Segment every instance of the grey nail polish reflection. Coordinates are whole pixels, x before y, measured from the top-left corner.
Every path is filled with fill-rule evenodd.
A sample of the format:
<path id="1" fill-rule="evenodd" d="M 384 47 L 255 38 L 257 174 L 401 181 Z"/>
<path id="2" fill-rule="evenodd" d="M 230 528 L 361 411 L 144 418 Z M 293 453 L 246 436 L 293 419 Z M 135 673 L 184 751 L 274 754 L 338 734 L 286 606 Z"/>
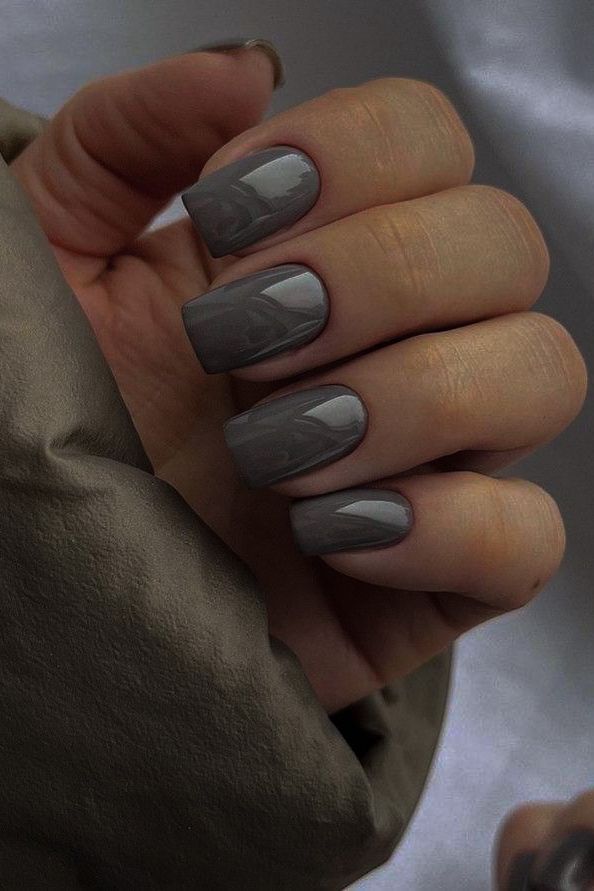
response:
<path id="1" fill-rule="evenodd" d="M 325 465 L 353 451 L 363 438 L 367 428 L 367 412 L 361 398 L 349 388 L 338 385 L 330 385 L 286 395 L 260 405 L 231 419 L 224 427 L 225 437 L 239 471 L 250 487 L 264 486 Z"/>
<path id="2" fill-rule="evenodd" d="M 412 507 L 407 499 L 395 492 L 375 489 L 351 489 L 302 500 L 291 505 L 290 514 L 294 537 L 300 550 L 306 555 L 318 555 L 367 548 L 379 548 L 391 546 L 401 541 L 410 531 L 413 520 Z"/>
<path id="3" fill-rule="evenodd" d="M 312 341 L 324 327 L 328 318 L 329 306 L 326 291 L 320 279 L 304 265 L 288 264 L 264 270 L 248 277 L 223 285 L 185 304 L 182 310 L 183 321 L 190 341 L 205 371 L 214 374 L 253 364 L 284 351 Z"/>
<path id="4" fill-rule="evenodd" d="M 307 213 L 316 202 L 320 188 L 320 177 L 313 161 L 304 153 L 288 146 L 276 146 L 238 160 L 207 176 L 181 195 L 182 201 L 193 222 L 199 230 L 212 256 L 220 257 L 250 245 L 295 222 Z"/>
<path id="5" fill-rule="evenodd" d="M 536 889 L 555 889 L 555 891 L 587 891 L 591 888 L 594 877 L 594 835 L 590 829 L 576 829 L 564 838 L 562 842 L 557 846 L 535 876 L 530 879 L 532 883 L 529 887 Z"/>
<path id="6" fill-rule="evenodd" d="M 530 871 L 536 858 L 536 854 L 533 850 L 519 853 L 511 864 L 506 891 L 531 891 L 532 886 L 529 882 Z"/>

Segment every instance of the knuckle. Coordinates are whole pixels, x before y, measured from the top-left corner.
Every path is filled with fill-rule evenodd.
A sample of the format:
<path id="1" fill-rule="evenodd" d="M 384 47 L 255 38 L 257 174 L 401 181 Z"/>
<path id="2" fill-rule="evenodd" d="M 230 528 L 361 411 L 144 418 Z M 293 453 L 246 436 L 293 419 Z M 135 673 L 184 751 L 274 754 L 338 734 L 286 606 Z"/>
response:
<path id="1" fill-rule="evenodd" d="M 431 335 L 421 335 L 415 339 L 418 346 L 424 345 L 424 349 L 419 349 L 415 368 L 418 391 L 424 394 L 424 402 L 431 413 L 432 423 L 435 429 L 439 430 L 447 443 L 451 442 L 454 449 L 459 448 L 458 440 L 463 441 L 464 431 L 468 425 L 467 410 L 467 398 L 462 377 L 457 371 L 457 364 L 453 360 L 448 344 L 438 337 Z"/>
<path id="2" fill-rule="evenodd" d="M 326 94 L 326 99 L 336 111 L 336 116 L 348 132 L 364 134 L 365 138 L 373 148 L 369 153 L 369 160 L 380 170 L 392 171 L 406 167 L 406 141 L 402 137 L 402 129 L 394 125 L 394 94 L 388 85 L 391 79 L 382 79 L 354 87 L 338 87 Z"/>
<path id="3" fill-rule="evenodd" d="M 482 201 L 489 201 L 499 206 L 513 211 L 524 212 L 532 218 L 529 211 L 516 196 L 504 189 L 489 184 L 475 183 L 466 185 L 465 189 L 468 193 L 476 196 Z"/>
<path id="4" fill-rule="evenodd" d="M 538 312 L 520 313 L 523 322 L 527 327 L 531 344 L 536 353 L 538 366 L 535 371 L 544 386 L 548 385 L 553 388 L 559 401 L 565 408 L 565 419 L 568 424 L 579 412 L 585 401 L 588 385 L 588 371 L 582 355 L 569 331 L 559 322 L 551 316 Z"/>
<path id="5" fill-rule="evenodd" d="M 410 81 L 419 98 L 428 104 L 438 125 L 444 128 L 458 154 L 464 181 L 470 180 L 474 170 L 476 158 L 472 139 L 459 113 L 450 99 L 443 91 L 430 82 L 420 80 Z"/>
<path id="6" fill-rule="evenodd" d="M 532 490 L 536 507 L 536 515 L 540 516 L 542 531 L 538 541 L 539 547 L 538 556 L 542 559 L 539 589 L 554 576 L 560 567 L 564 555 L 566 544 L 566 533 L 563 519 L 558 504 L 551 494 L 533 482 L 526 481 L 526 485 Z M 538 590 L 533 582 L 533 591 Z"/>
<path id="7" fill-rule="evenodd" d="M 418 254 L 414 246 L 415 235 L 414 222 L 410 212 L 406 219 L 399 210 L 398 205 L 391 205 L 373 209 L 360 216 L 360 227 L 359 237 L 371 265 L 376 271 L 376 275 L 382 276 L 388 294 L 398 293 L 400 309 L 404 317 L 418 315 L 418 306 L 426 306 L 431 299 L 435 290 L 429 287 L 436 277 L 430 273 L 440 267 L 432 252 L 428 239 L 422 244 L 425 249 L 422 264 L 418 262 Z"/>
<path id="8" fill-rule="evenodd" d="M 364 245 L 366 257 L 372 258 L 374 267 L 382 269 L 386 266 L 389 270 L 393 263 L 401 261 L 401 254 L 406 245 L 398 226 L 398 220 L 394 214 L 384 212 L 383 208 L 375 208 L 359 216 L 360 227 L 358 236 Z"/>
<path id="9" fill-rule="evenodd" d="M 380 125 L 381 130 L 391 145 L 396 142 L 394 135 L 399 133 L 399 127 L 394 127 L 395 115 L 409 106 L 424 106 L 429 112 L 427 120 L 435 125 L 443 133 L 448 148 L 455 157 L 459 180 L 469 182 L 475 166 L 475 151 L 471 137 L 458 112 L 448 97 L 438 87 L 427 81 L 398 77 L 387 77 L 369 81 L 355 90 L 359 91 L 358 101 L 369 111 Z"/>
<path id="10" fill-rule="evenodd" d="M 337 86 L 325 92 L 322 98 L 325 102 L 328 101 L 332 104 L 341 105 L 346 102 L 350 102 L 358 93 L 361 88 L 354 86 Z M 314 105 L 318 100 L 314 99 L 313 101 Z"/>
<path id="11" fill-rule="evenodd" d="M 436 85 L 430 82 L 419 79 L 408 80 L 408 82 L 416 93 L 424 98 L 424 100 L 429 102 L 442 112 L 455 115 L 458 120 L 460 120 L 457 112 L 450 98 Z"/>
<path id="12" fill-rule="evenodd" d="M 509 596 L 508 609 L 520 608 L 528 604 L 556 574 L 561 564 L 565 550 L 566 542 L 565 526 L 558 506 L 554 498 L 545 490 L 534 482 L 517 478 L 507 478 L 499 481 L 501 491 L 506 491 L 513 517 L 518 517 L 516 529 L 526 528 L 525 534 L 519 535 L 512 530 L 512 537 L 517 549 L 507 557 L 526 567 L 518 579 L 515 588 Z"/>
<path id="13" fill-rule="evenodd" d="M 431 82 L 420 79 L 394 76 L 388 76 L 370 80 L 363 85 L 363 89 L 370 89 L 393 100 L 395 96 L 409 94 L 419 96 L 425 101 L 429 101 L 438 106 L 446 106 L 455 112 L 452 102 L 442 90 Z"/>
<path id="14" fill-rule="evenodd" d="M 515 478 L 492 478 L 467 471 L 472 508 L 471 539 L 467 551 L 471 580 L 480 579 L 490 589 L 489 579 L 493 579 L 493 593 L 491 598 L 497 607 L 506 611 L 513 611 L 527 605 L 556 573 L 562 561 L 566 540 L 564 524 L 557 504 L 550 494 L 533 482 Z"/>
<path id="15" fill-rule="evenodd" d="M 417 342 L 425 343 L 425 350 L 420 350 L 419 361 L 424 363 L 424 370 L 419 372 L 418 383 L 424 382 L 433 423 L 446 443 L 446 447 L 454 451 L 459 450 L 468 439 L 473 426 L 477 406 L 486 398 L 482 395 L 480 378 L 472 366 L 471 359 L 455 342 L 432 334 L 417 337 Z"/>
<path id="16" fill-rule="evenodd" d="M 550 254 L 542 231 L 528 208 L 514 195 L 495 186 L 479 184 L 466 185 L 467 194 L 480 205 L 480 210 L 487 211 L 491 217 L 495 211 L 496 226 L 507 238 L 508 243 L 512 246 L 518 264 L 517 269 L 518 287 L 522 282 L 535 301 L 544 289 L 550 273 Z"/>
<path id="17" fill-rule="evenodd" d="M 511 561 L 515 558 L 513 537 L 510 533 L 509 524 L 508 504 L 499 481 L 489 477 L 481 478 L 477 475 L 473 480 L 477 489 L 475 507 L 476 513 L 474 527 L 473 553 L 477 559 L 477 572 L 492 576 L 500 572 L 502 566 L 509 566 Z"/>

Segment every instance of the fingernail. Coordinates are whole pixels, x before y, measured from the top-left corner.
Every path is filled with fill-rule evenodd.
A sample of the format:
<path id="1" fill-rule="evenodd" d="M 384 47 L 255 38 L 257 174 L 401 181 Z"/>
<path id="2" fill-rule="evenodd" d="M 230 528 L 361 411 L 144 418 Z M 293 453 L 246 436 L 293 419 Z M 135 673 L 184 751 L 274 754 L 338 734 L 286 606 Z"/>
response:
<path id="1" fill-rule="evenodd" d="M 237 160 L 200 180 L 181 196 L 185 208 L 201 234 L 212 256 L 221 257 L 246 247 L 292 224 L 305 215 L 316 202 L 320 189 L 320 177 L 314 162 L 303 152 L 289 146 L 275 146 Z"/>
<path id="2" fill-rule="evenodd" d="M 589 829 L 577 829 L 566 836 L 531 878 L 531 887 L 536 891 L 588 891 L 594 878 L 594 834 Z"/>
<path id="3" fill-rule="evenodd" d="M 225 424 L 224 435 L 238 469 L 248 485 L 253 488 L 265 486 L 326 465 L 352 452 L 365 436 L 368 420 L 367 411 L 360 397 L 347 386 L 330 385 L 290 394 L 264 403 L 233 418 Z"/>
<path id="4" fill-rule="evenodd" d="M 389 547 L 403 540 L 411 531 L 413 519 L 412 506 L 404 496 L 391 491 L 361 488 L 335 492 L 297 502 L 290 507 L 290 518 L 294 536 L 299 549 L 306 555 L 319 555 L 361 549 Z"/>
<path id="5" fill-rule="evenodd" d="M 182 316 L 186 331 L 195 352 L 205 371 L 209 373 L 217 373 L 254 364 L 282 352 L 310 342 L 317 337 L 326 324 L 329 312 L 327 292 L 320 278 L 305 265 L 287 264 L 263 270 L 252 275 L 218 287 L 186 303 L 182 308 Z"/>
<path id="6" fill-rule="evenodd" d="M 249 39 L 241 38 L 230 38 L 219 41 L 208 43 L 187 51 L 188 53 L 203 52 L 228 52 L 239 49 L 249 49 L 254 48 L 259 49 L 266 53 L 272 63 L 274 71 L 274 88 L 275 90 L 283 86 L 285 82 L 285 74 L 282 60 L 274 44 L 269 40 L 262 38 Z"/>
<path id="7" fill-rule="evenodd" d="M 507 891 L 531 891 L 532 887 L 529 881 L 530 872 L 536 857 L 536 851 L 526 851 L 517 855 L 512 862 L 506 887 Z"/>

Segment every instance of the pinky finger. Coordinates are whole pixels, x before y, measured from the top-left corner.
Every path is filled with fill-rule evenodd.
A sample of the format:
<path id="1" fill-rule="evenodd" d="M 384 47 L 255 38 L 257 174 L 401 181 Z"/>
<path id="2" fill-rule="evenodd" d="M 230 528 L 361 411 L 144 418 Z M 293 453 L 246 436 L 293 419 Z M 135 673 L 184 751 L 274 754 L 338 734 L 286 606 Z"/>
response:
<path id="1" fill-rule="evenodd" d="M 557 816 L 563 808 L 565 802 L 530 802 L 516 808 L 505 819 L 498 829 L 494 847 L 494 855 L 495 887 L 500 891 L 528 891 L 528 877 L 536 859 L 540 847 L 545 842 Z"/>
<path id="2" fill-rule="evenodd" d="M 499 891 L 574 891 L 590 891 L 594 886 L 594 790 L 588 790 L 567 803 L 527 804 L 516 810 L 506 819 L 499 834 L 497 850 L 497 877 Z"/>
<path id="3" fill-rule="evenodd" d="M 490 618 L 494 609 L 504 611 L 524 606 L 557 571 L 565 548 L 564 526 L 554 498 L 534 483 L 517 478 L 494 478 L 470 471 L 394 477 L 366 489 L 349 489 L 295 502 L 291 509 L 291 522 L 298 547 L 307 554 L 318 554 L 335 570 L 362 581 L 391 588 L 430 592 L 453 591 L 486 606 Z"/>

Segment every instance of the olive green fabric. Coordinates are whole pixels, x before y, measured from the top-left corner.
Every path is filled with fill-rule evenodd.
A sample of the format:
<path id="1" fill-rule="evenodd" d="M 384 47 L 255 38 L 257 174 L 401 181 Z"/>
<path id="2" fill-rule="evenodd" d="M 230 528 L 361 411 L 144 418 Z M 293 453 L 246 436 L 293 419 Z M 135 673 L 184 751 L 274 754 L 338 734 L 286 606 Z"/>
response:
<path id="1" fill-rule="evenodd" d="M 65 281 L 31 207 L 6 164 L 0 159 L 0 881 L 1 889 L 176 889 L 240 891 L 341 889 L 386 861 L 394 851 L 422 791 L 441 727 L 450 678 L 450 649 L 406 678 L 329 717 L 321 707 L 293 651 L 268 634 L 264 595 L 247 569 L 168 484 L 156 478 L 83 311 Z M 43 119 L 3 103 L 0 107 L 0 147 L 9 162 L 43 127 Z"/>
<path id="2" fill-rule="evenodd" d="M 40 133 L 45 125 L 46 120 L 43 116 L 34 114 L 24 109 L 15 106 L 0 97 L 0 154 L 8 162 L 14 159 L 31 140 Z"/>

